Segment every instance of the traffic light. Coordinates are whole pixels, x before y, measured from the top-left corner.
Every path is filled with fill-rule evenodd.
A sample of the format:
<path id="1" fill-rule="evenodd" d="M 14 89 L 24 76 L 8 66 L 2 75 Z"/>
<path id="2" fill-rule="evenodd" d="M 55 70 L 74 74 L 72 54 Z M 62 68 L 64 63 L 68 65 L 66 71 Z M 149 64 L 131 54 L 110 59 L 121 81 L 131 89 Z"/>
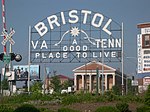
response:
<path id="1" fill-rule="evenodd" d="M 16 55 L 13 53 L 9 53 L 10 55 L 10 59 L 11 61 L 15 60 Z"/>
<path id="2" fill-rule="evenodd" d="M 20 62 L 22 60 L 22 56 L 19 54 L 10 53 L 11 61 L 15 60 L 16 62 Z"/>
<path id="3" fill-rule="evenodd" d="M 16 54 L 15 59 L 15 61 L 20 62 L 22 60 L 22 56 L 20 54 Z"/>
<path id="4" fill-rule="evenodd" d="M 132 76 L 132 80 L 134 80 L 134 76 Z"/>
<path id="5" fill-rule="evenodd" d="M 0 60 L 3 61 L 4 53 L 1 53 L 0 56 Z"/>
<path id="6" fill-rule="evenodd" d="M 20 62 L 22 60 L 22 56 L 20 54 L 10 53 L 8 54 L 10 55 L 4 55 L 4 53 L 1 53 L 0 55 L 0 59 L 1 61 L 5 61 L 6 60 L 11 61 L 15 60 L 16 62 Z M 9 58 L 9 59 L 8 60 L 8 58 Z"/>

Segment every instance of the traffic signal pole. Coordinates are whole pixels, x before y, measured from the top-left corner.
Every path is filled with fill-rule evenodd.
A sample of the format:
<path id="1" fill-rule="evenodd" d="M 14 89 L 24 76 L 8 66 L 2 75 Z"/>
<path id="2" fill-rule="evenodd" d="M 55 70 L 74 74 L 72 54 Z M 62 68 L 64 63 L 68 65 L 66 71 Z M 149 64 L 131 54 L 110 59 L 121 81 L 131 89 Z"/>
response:
<path id="1" fill-rule="evenodd" d="M 5 0 L 2 0 L 2 14 L 3 26 L 3 30 L 6 30 L 6 24 L 5 11 Z M 6 54 L 6 45 L 4 45 L 3 52 L 4 50 L 4 54 Z M 4 40 L 6 38 L 5 34 L 4 36 Z"/>
<path id="2" fill-rule="evenodd" d="M 15 32 L 13 29 L 10 29 L 10 33 L 7 32 L 6 25 L 5 10 L 5 0 L 2 0 L 2 13 L 3 27 L 2 35 L 4 39 L 3 40 L 1 43 L 4 47 L 3 48 L 3 53 L 0 54 L 0 60 L 4 62 L 4 65 L 5 71 L 6 72 L 6 69 L 9 68 L 9 73 L 12 69 L 12 66 L 11 61 L 15 60 L 16 61 L 18 62 L 22 60 L 22 56 L 19 54 L 14 54 L 12 51 L 12 45 L 16 44 L 15 43 L 15 42 L 12 38 L 12 37 Z M 10 43 L 10 52 L 7 54 L 6 48 L 8 40 Z M 5 73 L 4 74 L 4 80 L 5 78 L 6 73 Z"/>
<path id="3" fill-rule="evenodd" d="M 16 85 L 16 81 L 9 81 L 9 82 L 10 96 L 13 92 L 13 85 L 17 86 Z M 10 60 L 9 65 L 9 72 L 13 71 L 12 70 L 12 62 Z M 9 47 L 9 54 L 10 52 L 9 56 L 12 52 L 12 44 L 10 42 Z M 12 29 L 14 28 L 10 28 L 10 31 L 14 30 Z M 11 37 L 12 39 L 12 36 Z"/>
<path id="4" fill-rule="evenodd" d="M 3 26 L 3 30 L 6 30 L 6 24 L 5 11 L 5 0 L 2 0 L 2 14 Z M 5 46 L 4 44 L 3 51 L 6 56 L 6 45 Z M 3 88 L 1 88 L 2 90 L 2 97 L 3 95 Z M 6 38 L 5 34 L 3 38 L 5 39 Z M 5 68 L 6 69 L 6 65 L 4 63 L 4 66 Z M 5 72 L 4 74 L 4 79 L 5 77 Z M 1 79 L 1 83 L 2 85 L 2 81 Z M 5 70 L 5 71 L 6 71 L 6 70 Z"/>

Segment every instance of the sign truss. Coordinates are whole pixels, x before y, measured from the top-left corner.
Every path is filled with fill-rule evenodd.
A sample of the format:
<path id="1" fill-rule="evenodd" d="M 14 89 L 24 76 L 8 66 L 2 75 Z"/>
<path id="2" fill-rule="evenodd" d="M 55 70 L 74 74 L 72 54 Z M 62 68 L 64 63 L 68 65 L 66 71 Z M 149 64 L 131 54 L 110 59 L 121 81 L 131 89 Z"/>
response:
<path id="1" fill-rule="evenodd" d="M 30 33 L 31 34 L 30 41 L 30 59 L 31 63 L 84 63 L 89 62 L 94 60 L 98 61 L 102 61 L 102 56 L 104 56 L 104 61 L 107 62 L 121 62 L 122 44 L 122 26 L 116 22 L 100 13 L 93 12 L 88 10 L 67 10 L 69 11 L 60 12 L 52 15 L 44 19 L 32 27 Z"/>

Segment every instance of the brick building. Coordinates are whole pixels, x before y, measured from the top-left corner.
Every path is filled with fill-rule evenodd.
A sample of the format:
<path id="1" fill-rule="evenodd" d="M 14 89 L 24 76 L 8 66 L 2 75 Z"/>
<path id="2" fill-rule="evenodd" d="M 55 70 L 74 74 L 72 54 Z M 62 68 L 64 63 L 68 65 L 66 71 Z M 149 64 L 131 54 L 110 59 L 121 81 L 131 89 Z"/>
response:
<path id="1" fill-rule="evenodd" d="M 56 75 L 60 81 L 61 85 L 63 85 L 65 81 L 72 81 L 74 80 L 64 75 Z M 45 83 L 45 88 L 48 90 L 52 88 L 50 88 L 51 82 L 51 77 L 47 77 Z"/>

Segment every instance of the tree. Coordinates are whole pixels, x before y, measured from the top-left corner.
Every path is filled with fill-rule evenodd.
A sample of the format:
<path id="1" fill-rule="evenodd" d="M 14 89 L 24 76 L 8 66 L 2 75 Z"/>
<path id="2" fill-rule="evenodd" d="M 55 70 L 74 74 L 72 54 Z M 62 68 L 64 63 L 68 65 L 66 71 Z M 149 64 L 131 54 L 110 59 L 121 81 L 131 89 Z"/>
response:
<path id="1" fill-rule="evenodd" d="M 132 95 L 133 95 L 133 92 L 132 81 L 131 79 L 127 79 L 127 94 Z"/>
<path id="2" fill-rule="evenodd" d="M 68 80 L 63 83 L 63 87 L 61 88 L 66 89 L 69 87 L 72 87 L 73 86 L 73 82 L 70 80 Z"/>
<path id="3" fill-rule="evenodd" d="M 54 76 L 52 77 L 51 78 L 51 86 L 54 90 L 56 92 L 60 92 L 60 91 L 62 87 L 60 80 L 56 74 L 54 72 Z"/>
<path id="4" fill-rule="evenodd" d="M 116 95 L 121 95 L 119 87 L 116 85 L 115 84 L 112 88 L 112 92 Z"/>
<path id="5" fill-rule="evenodd" d="M 8 79 L 3 79 L 2 84 L 2 89 L 4 90 L 8 90 L 9 88 L 9 84 L 7 80 Z"/>
<path id="6" fill-rule="evenodd" d="M 145 104 L 148 106 L 150 106 L 150 85 L 149 85 L 145 95 Z"/>
<path id="7" fill-rule="evenodd" d="M 34 82 L 32 86 L 31 87 L 31 92 L 34 94 L 41 94 L 42 88 L 42 83 L 40 82 Z"/>

